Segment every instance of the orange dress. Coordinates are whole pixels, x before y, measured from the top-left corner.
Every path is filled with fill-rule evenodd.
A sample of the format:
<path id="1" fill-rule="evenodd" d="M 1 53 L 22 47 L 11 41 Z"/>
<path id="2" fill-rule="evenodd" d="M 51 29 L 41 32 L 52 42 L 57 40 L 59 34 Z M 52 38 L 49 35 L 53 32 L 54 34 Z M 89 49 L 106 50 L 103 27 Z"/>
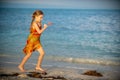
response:
<path id="1" fill-rule="evenodd" d="M 23 50 L 23 51 L 25 54 L 30 53 L 36 50 L 37 49 L 38 49 L 42 46 L 40 42 L 40 38 L 41 34 L 40 34 L 36 31 L 37 30 L 32 27 L 30 30 L 30 33 L 27 39 L 26 45 L 25 46 Z M 39 28 L 41 29 L 40 25 Z"/>

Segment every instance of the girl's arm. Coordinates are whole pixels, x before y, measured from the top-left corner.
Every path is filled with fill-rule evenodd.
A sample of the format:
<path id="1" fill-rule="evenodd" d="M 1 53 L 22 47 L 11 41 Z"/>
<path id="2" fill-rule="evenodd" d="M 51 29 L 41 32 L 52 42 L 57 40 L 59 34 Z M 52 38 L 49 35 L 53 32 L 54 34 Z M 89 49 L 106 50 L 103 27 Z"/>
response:
<path id="1" fill-rule="evenodd" d="M 49 26 L 46 24 L 44 24 L 44 27 L 40 30 L 37 24 L 35 23 L 33 23 L 33 26 L 40 35 L 43 31 L 44 33 L 44 30 Z"/>

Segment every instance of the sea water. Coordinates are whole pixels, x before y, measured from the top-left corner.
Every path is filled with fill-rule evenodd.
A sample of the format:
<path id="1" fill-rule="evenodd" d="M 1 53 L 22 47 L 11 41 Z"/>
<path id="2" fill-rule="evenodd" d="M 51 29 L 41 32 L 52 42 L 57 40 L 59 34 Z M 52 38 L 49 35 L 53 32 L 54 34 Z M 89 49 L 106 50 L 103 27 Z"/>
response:
<path id="1" fill-rule="evenodd" d="M 120 10 L 109 10 L 79 9 L 41 9 L 44 13 L 44 18 L 42 22 L 44 24 L 48 22 L 52 22 L 53 24 L 46 29 L 43 33 L 41 37 L 41 42 L 46 53 L 45 58 L 47 60 L 52 60 L 63 61 L 73 63 L 91 63 L 95 64 L 114 65 L 120 65 L 119 60 L 120 62 L 120 36 L 119 38 L 120 30 Z M 3 56 L 15 56 L 13 57 L 24 55 L 22 50 L 26 44 L 26 40 L 29 34 L 29 30 L 31 22 L 32 14 L 35 10 L 40 9 L 40 8 L 34 9 L 28 8 L 1 8 L 0 11 L 1 11 L 0 16 L 0 55 Z M 37 55 L 36 53 L 38 52 L 34 52 L 33 60 Z"/>

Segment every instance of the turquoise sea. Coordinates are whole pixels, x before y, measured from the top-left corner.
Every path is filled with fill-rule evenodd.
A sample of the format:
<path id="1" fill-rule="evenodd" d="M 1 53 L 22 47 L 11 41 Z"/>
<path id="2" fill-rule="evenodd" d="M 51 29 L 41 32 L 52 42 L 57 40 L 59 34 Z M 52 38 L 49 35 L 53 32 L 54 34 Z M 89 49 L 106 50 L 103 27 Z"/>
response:
<path id="1" fill-rule="evenodd" d="M 93 10 L 85 9 L 41 9 L 45 13 L 43 23 L 52 22 L 53 24 L 52 26 L 48 27 L 42 35 L 41 38 L 41 42 L 45 51 L 46 55 L 45 56 L 45 60 L 49 60 L 72 63 L 78 63 L 108 65 L 120 65 L 120 14 L 120 10 L 97 10 L 91 9 Z M 26 43 L 26 40 L 29 33 L 29 29 L 31 21 L 31 19 L 32 13 L 37 9 L 33 9 L 29 8 L 28 9 L 22 8 L 0 8 L 0 56 L 5 56 L 8 58 L 15 58 L 21 60 L 23 55 L 22 49 L 23 49 Z M 37 52 L 34 52 L 31 60 L 32 60 L 36 59 L 38 55 Z"/>

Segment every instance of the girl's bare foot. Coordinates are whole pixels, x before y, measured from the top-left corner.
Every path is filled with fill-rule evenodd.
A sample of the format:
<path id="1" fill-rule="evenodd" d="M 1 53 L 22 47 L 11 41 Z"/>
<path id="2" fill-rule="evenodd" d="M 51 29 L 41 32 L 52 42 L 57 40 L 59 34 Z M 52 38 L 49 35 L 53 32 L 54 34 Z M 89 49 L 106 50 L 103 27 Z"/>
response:
<path id="1" fill-rule="evenodd" d="M 40 71 L 43 75 L 47 75 L 47 72 L 40 67 L 36 67 L 35 70 Z"/>
<path id="2" fill-rule="evenodd" d="M 40 71 L 44 72 L 46 71 L 41 68 L 41 67 L 37 67 L 34 69 Z"/>
<path id="3" fill-rule="evenodd" d="M 19 68 L 21 72 L 25 72 L 24 68 L 20 66 L 17 67 Z"/>

